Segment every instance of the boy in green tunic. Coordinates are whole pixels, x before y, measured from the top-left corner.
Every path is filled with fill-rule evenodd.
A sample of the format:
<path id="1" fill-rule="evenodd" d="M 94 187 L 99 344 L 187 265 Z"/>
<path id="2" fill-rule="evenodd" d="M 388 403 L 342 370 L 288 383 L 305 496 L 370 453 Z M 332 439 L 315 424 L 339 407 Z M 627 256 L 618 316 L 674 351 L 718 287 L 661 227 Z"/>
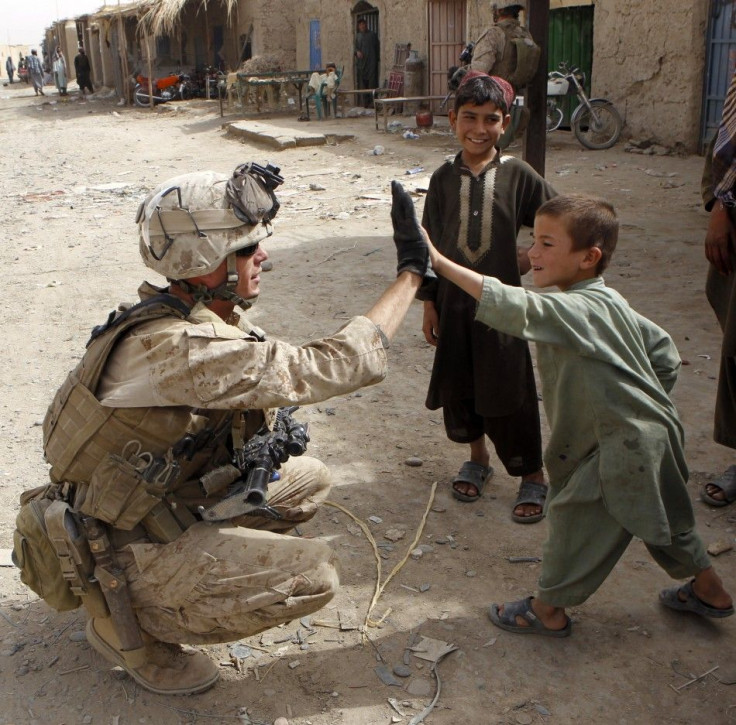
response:
<path id="1" fill-rule="evenodd" d="M 683 451 L 683 431 L 669 394 L 681 363 L 676 348 L 666 332 L 631 309 L 619 293 L 607 288 L 601 276 L 615 248 L 619 226 L 613 209 L 607 202 L 582 196 L 567 196 L 551 199 L 538 209 L 534 225 L 534 242 L 529 254 L 536 287 L 558 286 L 560 293 L 539 294 L 510 286 L 452 262 L 429 245 L 434 272 L 451 281 L 479 301 L 475 319 L 502 332 L 536 342 L 538 367 L 551 434 L 544 458 L 550 479 L 546 514 L 549 528 L 544 548 L 538 596 L 491 607 L 489 615 L 494 624 L 508 631 L 562 637 L 571 634 L 571 623 L 564 609 L 584 602 L 602 584 L 634 536 L 640 537 L 657 563 L 673 578 L 693 577 L 688 583 L 661 591 L 660 602 L 670 608 L 720 619 L 734 613 L 732 600 L 712 566 L 694 526 L 694 515 L 686 487 L 688 474 Z"/>

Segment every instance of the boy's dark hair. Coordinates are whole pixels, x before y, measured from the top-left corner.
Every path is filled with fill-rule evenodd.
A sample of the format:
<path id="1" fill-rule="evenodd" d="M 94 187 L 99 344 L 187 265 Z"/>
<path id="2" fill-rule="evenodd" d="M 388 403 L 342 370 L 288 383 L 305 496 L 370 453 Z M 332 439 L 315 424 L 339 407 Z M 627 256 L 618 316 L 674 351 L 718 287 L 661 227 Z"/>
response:
<path id="1" fill-rule="evenodd" d="M 540 206 L 536 213 L 537 216 L 546 216 L 557 219 L 563 223 L 573 242 L 573 251 L 596 247 L 600 249 L 602 254 L 595 271 L 598 276 L 607 268 L 617 244 L 619 223 L 613 206 L 603 199 L 584 195 L 571 194 L 554 197 Z"/>
<path id="2" fill-rule="evenodd" d="M 493 103 L 505 115 L 509 113 L 508 105 L 504 96 L 503 89 L 489 76 L 473 77 L 461 83 L 457 90 L 454 103 L 454 109 L 456 114 L 463 105 L 468 105 L 480 106 L 488 102 Z"/>

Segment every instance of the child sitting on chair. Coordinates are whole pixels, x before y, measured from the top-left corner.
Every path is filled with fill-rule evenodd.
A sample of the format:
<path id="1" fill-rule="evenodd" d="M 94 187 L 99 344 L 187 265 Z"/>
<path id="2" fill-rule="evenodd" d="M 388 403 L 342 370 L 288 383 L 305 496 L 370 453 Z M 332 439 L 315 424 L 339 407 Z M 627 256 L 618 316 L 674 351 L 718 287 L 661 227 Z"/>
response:
<path id="1" fill-rule="evenodd" d="M 325 85 L 324 99 L 330 101 L 334 98 L 336 92 L 337 80 L 337 66 L 333 63 L 328 63 L 325 68 L 325 73 L 320 73 L 316 70 L 311 76 L 308 85 L 308 96 L 319 95 L 323 81 Z"/>

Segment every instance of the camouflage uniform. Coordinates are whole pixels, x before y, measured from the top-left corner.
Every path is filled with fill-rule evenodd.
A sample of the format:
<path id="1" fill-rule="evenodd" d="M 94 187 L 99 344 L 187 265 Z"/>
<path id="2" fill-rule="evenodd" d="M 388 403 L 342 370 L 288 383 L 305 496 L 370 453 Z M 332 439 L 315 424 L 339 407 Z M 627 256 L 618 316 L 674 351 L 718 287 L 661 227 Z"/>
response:
<path id="1" fill-rule="evenodd" d="M 245 516 L 237 521 L 240 525 L 197 522 L 170 544 L 153 543 L 147 538 L 117 547 L 118 561 L 125 569 L 136 614 L 144 630 L 162 642 L 205 643 L 228 641 L 250 635 L 321 608 L 333 596 L 338 584 L 331 549 L 322 541 L 287 537 L 271 531 L 285 531 L 311 518 L 327 495 L 330 480 L 325 465 L 313 459 L 300 456 L 283 464 L 281 480 L 269 485 L 269 503 L 283 516 L 280 521 Z M 96 395 L 103 406 L 132 414 L 140 410 L 163 419 L 169 409 L 184 406 L 195 411 L 231 411 L 232 424 L 239 425 L 239 411 L 248 410 L 250 416 L 261 409 L 316 402 L 382 380 L 386 371 L 386 356 L 377 327 L 365 318 L 355 318 L 333 337 L 299 346 L 257 339 L 242 320 L 237 325 L 227 324 L 200 302 L 186 320 L 165 317 L 136 326 L 121 339 L 108 359 Z M 203 495 L 196 482 L 176 486 L 177 501 L 194 512 Z M 211 459 L 193 473 L 198 478 L 224 462 L 216 449 Z M 156 446 L 140 435 L 144 451 Z"/>
<path id="2" fill-rule="evenodd" d="M 375 315 L 389 330 L 385 333 L 367 317 L 355 317 L 333 335 L 298 346 L 268 339 L 239 316 L 255 302 L 268 253 L 259 244 L 272 233 L 271 221 L 280 207 L 273 190 L 283 181 L 275 165 L 240 164 L 230 176 L 209 171 L 179 175 L 157 186 L 138 207 L 139 252 L 147 266 L 170 281 L 166 290 L 143 284 L 138 305 L 123 305 L 93 330 L 83 358 L 58 390 L 43 422 L 44 451 L 52 483 L 24 492 L 14 534 L 14 559 L 25 583 L 60 611 L 84 605 L 91 614 L 85 630 L 89 644 L 148 690 L 164 695 L 201 693 L 218 681 L 219 670 L 206 654 L 180 645 L 225 642 L 248 636 L 319 609 L 334 596 L 338 583 L 332 552 L 326 543 L 283 535 L 297 525 L 312 518 L 330 489 L 327 467 L 301 455 L 309 438 L 304 427 L 288 419 L 289 408 L 319 402 L 381 381 L 387 370 L 386 346 L 396 317 L 403 317 L 427 268 L 428 255 L 409 196 L 400 186 L 392 189 L 399 280 L 386 291 Z M 281 477 L 271 481 L 274 467 Z"/>

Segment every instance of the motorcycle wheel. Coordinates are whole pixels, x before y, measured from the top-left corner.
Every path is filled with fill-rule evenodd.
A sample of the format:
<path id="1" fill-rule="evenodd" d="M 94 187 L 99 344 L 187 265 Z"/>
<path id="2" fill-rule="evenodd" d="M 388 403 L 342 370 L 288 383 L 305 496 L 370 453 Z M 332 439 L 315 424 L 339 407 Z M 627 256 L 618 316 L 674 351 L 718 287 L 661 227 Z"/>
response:
<path id="1" fill-rule="evenodd" d="M 181 100 L 188 100 L 192 99 L 193 95 L 192 91 L 190 87 L 187 83 L 182 83 L 179 88 L 179 93 Z"/>
<path id="2" fill-rule="evenodd" d="M 618 140 L 622 130 L 623 122 L 617 110 L 609 101 L 602 99 L 589 100 L 590 108 L 582 106 L 574 113 L 572 123 L 574 134 L 584 147 L 594 150 L 602 150 L 612 147 Z"/>
<path id="3" fill-rule="evenodd" d="M 563 120 L 564 115 L 562 109 L 556 105 L 549 105 L 548 103 L 546 118 L 546 129 L 547 133 L 557 130 L 560 126 Z"/>
<path id="4" fill-rule="evenodd" d="M 150 107 L 150 101 L 148 91 L 148 89 L 143 87 L 141 84 L 135 84 L 133 96 L 135 105 L 141 107 Z"/>

